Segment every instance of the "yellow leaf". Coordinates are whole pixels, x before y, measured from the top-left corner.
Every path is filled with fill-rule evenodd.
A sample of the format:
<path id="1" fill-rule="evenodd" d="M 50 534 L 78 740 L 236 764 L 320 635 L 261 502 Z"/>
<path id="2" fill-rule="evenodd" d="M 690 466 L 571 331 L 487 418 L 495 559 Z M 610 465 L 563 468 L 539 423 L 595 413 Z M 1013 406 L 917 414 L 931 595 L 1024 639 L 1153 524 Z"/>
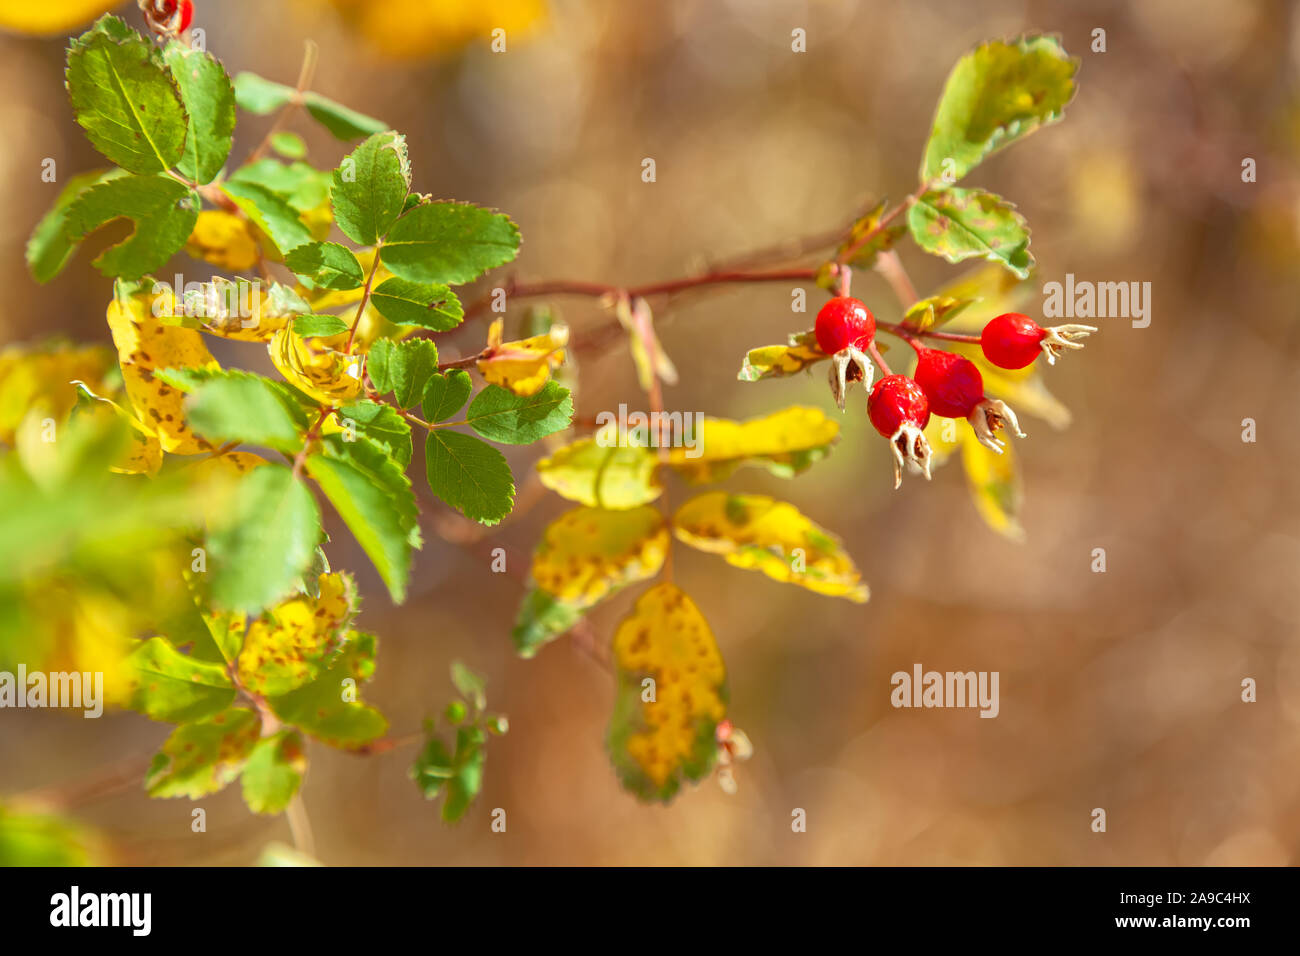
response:
<path id="1" fill-rule="evenodd" d="M 909 328 L 919 332 L 925 332 L 953 319 L 977 300 L 958 298 L 946 295 L 936 295 L 919 300 L 907 309 L 904 315 L 903 324 Z"/>
<path id="2" fill-rule="evenodd" d="M 64 343 L 50 343 L 36 348 L 13 346 L 0 351 L 0 442 L 13 446 L 17 429 L 30 410 L 62 423 L 77 402 L 77 390 L 71 383 L 75 380 L 83 381 L 97 391 L 108 391 L 104 380 L 114 365 L 111 351 L 101 346 L 74 346 Z"/>
<path id="3" fill-rule="evenodd" d="M 49 35 L 63 33 L 84 25 L 88 25 L 100 15 L 121 5 L 124 0 L 59 0 L 55 2 L 33 2 L 29 0 L 0 0 L 0 29 L 35 35 Z"/>
<path id="4" fill-rule="evenodd" d="M 356 591 L 351 577 L 340 573 L 319 575 L 319 598 L 304 594 L 283 602 L 248 625 L 238 659 L 241 685 L 265 696 L 278 696 L 311 681 L 329 665 L 346 638 L 346 629 L 356 612 Z"/>
<path id="5" fill-rule="evenodd" d="M 966 429 L 962 439 L 962 460 L 970 490 L 979 514 L 992 529 L 1013 540 L 1024 540 L 1024 530 L 1019 521 L 1023 492 L 1014 449 L 1009 435 L 1005 437 L 1005 446 L 1002 454 L 995 453 L 981 444 L 970 429 Z"/>
<path id="6" fill-rule="evenodd" d="M 314 340 L 304 340 L 286 327 L 276 332 L 269 346 L 271 358 L 276 367 L 292 385 L 319 401 L 332 405 L 343 404 L 357 397 L 363 390 L 359 369 L 360 357 L 318 346 Z"/>
<path id="7" fill-rule="evenodd" d="M 923 432 L 932 450 L 931 464 L 933 468 L 942 464 L 954 453 L 959 451 L 962 445 L 962 430 L 970 431 L 969 424 L 954 419 L 931 416 L 930 420 Z"/>
<path id="8" fill-rule="evenodd" d="M 627 584 L 654 577 L 662 567 L 669 544 L 669 535 L 662 516 L 655 508 L 644 506 L 620 512 L 582 506 L 567 512 L 547 526 L 533 558 L 532 574 L 537 586 L 571 606 L 585 608 L 592 606 Z"/>
<path id="9" fill-rule="evenodd" d="M 218 526 L 223 519 L 227 519 L 231 509 L 235 504 L 232 496 L 237 493 L 239 479 L 250 469 L 266 464 L 266 460 L 251 452 L 232 451 L 218 456 L 211 456 L 196 460 L 184 467 L 183 474 L 192 483 L 195 490 L 195 500 L 199 506 L 204 524 L 208 527 Z"/>
<path id="10" fill-rule="evenodd" d="M 663 491 L 656 475 L 659 459 L 653 450 L 635 446 L 619 447 L 614 439 L 604 443 L 600 437 L 580 439 L 559 449 L 551 456 L 538 462 L 537 473 L 542 484 L 564 497 L 589 506 L 615 510 L 623 510 L 638 507 L 656 499 Z"/>
<path id="11" fill-rule="evenodd" d="M 703 494 L 685 503 L 673 517 L 674 532 L 681 541 L 702 551 L 718 554 L 737 567 L 759 570 L 773 579 L 798 585 L 821 594 L 845 597 L 859 603 L 867 601 L 868 590 L 838 538 L 818 526 L 791 505 L 762 495 L 737 495 L 720 491 Z"/>
<path id="12" fill-rule="evenodd" d="M 224 210 L 206 210 L 200 212 L 186 246 L 186 252 L 193 257 L 201 259 L 227 271 L 240 272 L 252 269 L 259 260 L 259 247 L 246 219 Z"/>
<path id="13" fill-rule="evenodd" d="M 758 348 L 748 351 L 741 370 L 737 377 L 742 381 L 755 381 L 766 378 L 787 377 L 806 370 L 818 362 L 829 358 L 818 346 L 812 331 L 790 335 L 788 346 L 775 345 Z"/>
<path id="14" fill-rule="evenodd" d="M 624 786 L 645 800 L 670 800 L 683 780 L 698 781 L 710 771 L 717 752 L 716 726 L 726 716 L 726 670 L 709 625 L 693 601 L 673 584 L 665 582 L 652 587 L 638 600 L 632 612 L 620 623 L 613 639 L 612 649 L 620 686 L 608 737 L 611 757 Z"/>
<path id="15" fill-rule="evenodd" d="M 667 461 L 679 474 L 693 482 L 717 481 L 726 478 L 742 465 L 761 465 L 780 477 L 793 477 L 827 455 L 839 432 L 839 425 L 818 408 L 794 406 L 766 416 L 741 422 L 724 419 L 704 418 L 697 431 L 683 447 L 672 448 Z"/>
<path id="16" fill-rule="evenodd" d="M 185 422 L 182 408 L 185 394 L 161 381 L 154 373 L 166 368 L 219 368 L 197 331 L 163 324 L 153 313 L 154 295 L 135 294 L 115 297 L 108 307 L 108 322 L 118 353 L 123 379 L 137 419 L 157 436 L 164 452 L 185 455 L 211 450 L 211 443 L 193 434 Z M 158 299 L 159 315 L 174 315 L 174 302 L 169 291 L 163 290 Z"/>
<path id="17" fill-rule="evenodd" d="M 513 342 L 502 342 L 504 322 L 498 318 L 491 324 L 484 356 L 477 361 L 478 369 L 487 383 L 501 386 L 520 396 L 530 396 L 541 390 L 550 379 L 553 369 L 563 363 L 569 335 L 567 325 L 556 324 L 544 334 Z"/>
<path id="18" fill-rule="evenodd" d="M 115 473 L 155 475 L 163 463 L 160 439 L 117 403 L 93 393 L 84 383 L 78 381 L 73 383 L 78 389 L 81 400 L 78 406 L 79 414 L 107 416 L 125 421 L 129 426 L 130 443 L 117 463 L 109 467 Z"/>

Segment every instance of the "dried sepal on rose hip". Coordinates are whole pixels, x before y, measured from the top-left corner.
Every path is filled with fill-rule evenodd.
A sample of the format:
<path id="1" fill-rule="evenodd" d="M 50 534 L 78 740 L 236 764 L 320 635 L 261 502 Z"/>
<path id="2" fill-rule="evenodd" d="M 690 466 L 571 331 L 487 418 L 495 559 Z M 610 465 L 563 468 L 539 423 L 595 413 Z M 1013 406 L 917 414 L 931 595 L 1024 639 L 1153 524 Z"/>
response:
<path id="1" fill-rule="evenodd" d="M 138 0 L 140 8 L 148 26 L 158 36 L 164 38 L 176 37 L 188 30 L 193 20 L 194 6 L 192 0 Z"/>
<path id="2" fill-rule="evenodd" d="M 1026 315 L 1015 313 L 1005 313 L 989 321 L 982 331 L 980 339 L 984 355 L 995 366 L 1008 369 L 1019 369 L 1027 367 L 1041 354 L 1045 354 L 1049 363 L 1053 365 L 1064 349 L 1082 349 L 1084 345 L 1076 340 L 1098 331 L 1095 327 L 1073 324 L 1044 328 Z"/>
<path id="3" fill-rule="evenodd" d="M 922 388 L 913 380 L 903 375 L 891 374 L 881 379 L 871 391 L 868 403 L 868 416 L 878 432 L 889 440 L 894 460 L 895 488 L 901 487 L 904 465 L 910 462 L 918 467 L 928 481 L 931 477 L 930 465 L 932 450 L 923 432 L 930 418 L 929 403 Z"/>
<path id="4" fill-rule="evenodd" d="M 829 375 L 833 397 L 842 412 L 845 408 L 845 394 L 849 383 L 863 380 L 865 388 L 870 389 L 873 376 L 873 368 L 865 350 L 872 341 L 875 333 L 875 317 L 859 299 L 839 295 L 827 302 L 818 313 L 814 331 L 819 348 L 833 359 Z"/>
<path id="5" fill-rule="evenodd" d="M 1000 454 L 1005 443 L 995 435 L 1000 428 L 1006 427 L 1018 437 L 1027 437 L 1021 430 L 1014 412 L 1002 400 L 990 399 L 984 395 L 983 378 L 977 366 L 967 358 L 950 352 L 915 345 L 918 355 L 918 362 L 914 377 L 926 396 L 931 413 L 942 417 L 967 419 L 982 445 Z"/>
<path id="6" fill-rule="evenodd" d="M 724 719 L 716 726 L 715 735 L 717 747 L 715 768 L 719 785 L 726 794 L 732 795 L 738 791 L 733 769 L 735 764 L 749 759 L 753 753 L 753 747 L 747 735 L 733 724 L 730 719 Z"/>

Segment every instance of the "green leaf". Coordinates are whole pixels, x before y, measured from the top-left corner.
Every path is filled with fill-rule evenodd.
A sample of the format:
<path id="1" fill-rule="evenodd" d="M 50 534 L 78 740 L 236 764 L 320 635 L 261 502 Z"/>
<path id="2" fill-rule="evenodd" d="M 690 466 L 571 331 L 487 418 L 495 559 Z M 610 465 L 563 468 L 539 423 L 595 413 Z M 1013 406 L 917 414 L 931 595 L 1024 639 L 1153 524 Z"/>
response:
<path id="1" fill-rule="evenodd" d="M 451 667 L 451 678 L 453 685 L 462 696 L 473 703 L 474 707 L 481 712 L 486 706 L 486 679 L 459 660 L 453 660 Z"/>
<path id="2" fill-rule="evenodd" d="M 328 337 L 348 331 L 350 325 L 340 317 L 333 315 L 324 315 L 309 314 L 297 316 L 293 320 L 293 331 L 303 338 Z"/>
<path id="3" fill-rule="evenodd" d="M 458 369 L 432 375 L 428 381 L 423 394 L 422 407 L 426 420 L 432 423 L 442 422 L 448 419 L 463 407 L 472 390 L 472 382 L 469 375 L 464 371 Z"/>
<path id="4" fill-rule="evenodd" d="M 953 188 L 925 193 L 908 212 L 908 223 L 915 241 L 924 250 L 954 263 L 976 256 L 999 263 L 1020 278 L 1027 278 L 1034 265 L 1034 260 L 1028 249 L 1030 236 L 1027 224 L 1011 204 L 991 193 L 982 190 Z"/>
<path id="5" fill-rule="evenodd" d="M 173 722 L 196 720 L 216 714 L 228 707 L 235 698 L 235 689 L 223 665 L 194 659 L 180 652 L 163 638 L 154 637 L 137 646 L 124 661 L 130 693 L 127 706 L 155 720 Z"/>
<path id="6" fill-rule="evenodd" d="M 303 101 L 308 113 L 338 139 L 348 141 L 383 132 L 389 128 L 389 124 L 344 106 L 315 92 L 307 91 L 303 96 Z"/>
<path id="7" fill-rule="evenodd" d="M 360 434 L 383 447 L 392 458 L 404 469 L 409 465 L 413 449 L 410 425 L 392 406 L 365 400 L 340 408 L 340 415 L 345 424 L 350 421 Z"/>
<path id="8" fill-rule="evenodd" d="M 527 592 L 521 604 L 511 636 L 519 655 L 524 658 L 532 658 L 544 646 L 572 629 L 583 616 L 582 609 L 561 600 L 538 587 L 534 587 Z"/>
<path id="9" fill-rule="evenodd" d="M 397 276 L 414 282 L 456 285 L 472 281 L 485 272 L 515 259 L 520 241 L 518 227 L 506 216 L 476 205 L 454 202 L 433 202 L 415 207 L 400 217 L 390 230 L 380 254 L 384 264 Z"/>
<path id="10" fill-rule="evenodd" d="M 207 184 L 214 180 L 220 172 L 230 152 L 236 119 L 235 93 L 229 78 L 219 60 L 205 52 L 174 41 L 166 47 L 163 55 L 179 90 L 188 119 L 188 129 L 183 154 L 176 167 L 180 173 L 199 184 Z"/>
<path id="11" fill-rule="evenodd" d="M 350 109 L 315 92 L 307 91 L 301 95 L 303 104 L 311 116 L 340 140 L 352 140 L 387 130 L 388 124 Z M 300 96 L 295 88 L 268 80 L 250 72 L 242 72 L 235 77 L 236 98 L 240 108 L 259 115 L 266 115 L 284 107 Z"/>
<path id="12" fill-rule="evenodd" d="M 411 498 L 402 505 L 392 499 L 391 490 L 352 460 L 343 460 L 313 454 L 307 458 L 306 469 L 341 516 L 379 572 L 396 604 L 404 600 L 411 559 L 410 517 L 415 507 L 413 494 L 407 486 Z"/>
<path id="13" fill-rule="evenodd" d="M 269 703 L 274 713 L 284 721 L 335 747 L 355 749 L 383 735 L 389 724 L 379 711 L 359 701 L 358 688 L 373 676 L 376 639 L 371 635 L 353 631 L 351 638 L 331 668 L 315 680 L 287 694 L 270 698 Z"/>
<path id="14" fill-rule="evenodd" d="M 251 184 L 259 186 L 281 198 L 300 215 L 320 208 L 328 201 L 330 180 L 329 174 L 318 170 L 306 163 L 296 162 L 285 164 L 271 158 L 263 158 L 240 168 L 230 177 L 230 181 Z"/>
<path id="15" fill-rule="evenodd" d="M 345 434 L 336 433 L 324 436 L 323 448 L 328 457 L 350 463 L 362 471 L 388 495 L 390 510 L 395 510 L 401 521 L 410 545 L 415 548 L 423 546 L 418 523 L 419 513 L 410 479 L 405 472 L 405 468 L 389 451 L 386 445 L 363 434 L 352 440 Z"/>
<path id="16" fill-rule="evenodd" d="M 431 379 L 437 374 L 438 352 L 435 344 L 427 339 L 411 339 L 399 342 L 387 339 L 379 339 L 374 342 L 367 358 L 367 371 L 377 392 L 382 395 L 392 392 L 398 405 L 404 409 L 419 403 Z"/>
<path id="17" fill-rule="evenodd" d="M 66 211 L 65 236 L 73 244 L 78 243 L 90 233 L 113 220 L 124 217 L 133 221 L 134 230 L 128 238 L 104 251 L 92 264 L 104 275 L 136 279 L 163 266 L 186 242 L 198 217 L 197 209 L 181 202 L 191 199 L 191 191 L 182 184 L 162 176 L 126 176 L 108 180 L 90 188 L 73 201 Z"/>
<path id="18" fill-rule="evenodd" d="M 333 175 L 331 197 L 336 222 L 345 235 L 361 246 L 372 246 L 385 236 L 402 211 L 410 186 L 411 174 L 405 137 L 390 130 L 371 136 L 347 157 Z"/>
<path id="19" fill-rule="evenodd" d="M 94 865 L 98 858 L 97 840 L 88 830 L 73 822 L 53 815 L 15 812 L 0 804 L 0 867 L 65 867 Z"/>
<path id="20" fill-rule="evenodd" d="M 286 467 L 272 464 L 253 469 L 240 480 L 225 521 L 211 531 L 208 538 L 209 567 L 212 578 L 212 600 L 217 606 L 256 614 L 292 589 L 295 582 L 310 565 L 321 533 L 320 516 L 311 492 Z"/>
<path id="21" fill-rule="evenodd" d="M 426 443 L 426 470 L 430 488 L 436 496 L 466 516 L 485 525 L 495 525 L 512 510 L 515 487 L 508 463 L 500 452 L 476 438 L 446 429 L 436 429 L 429 433 Z"/>
<path id="22" fill-rule="evenodd" d="M 222 185 L 223 192 L 251 219 L 253 223 L 270 237 L 282 254 L 311 241 L 313 237 L 295 209 L 284 199 L 264 186 L 244 180 L 232 179 Z"/>
<path id="23" fill-rule="evenodd" d="M 286 730 L 258 740 L 247 760 L 242 777 L 242 791 L 245 802 L 253 813 L 274 815 L 284 811 L 298 791 L 307 767 L 302 738 L 297 732 Z"/>
<path id="24" fill-rule="evenodd" d="M 92 30 L 75 39 L 69 49 L 66 80 L 76 119 L 96 149 L 121 168 L 137 174 L 159 173 L 174 167 L 181 158 L 187 134 L 186 113 L 175 86 L 151 44 L 116 17 L 103 17 Z"/>
<path id="25" fill-rule="evenodd" d="M 411 768 L 410 774 L 428 800 L 446 794 L 440 817 L 446 823 L 455 823 L 461 819 L 481 790 L 486 756 L 486 732 L 474 724 L 457 729 L 455 752 L 451 754 L 439 738 L 431 737 Z"/>
<path id="26" fill-rule="evenodd" d="M 272 315 L 281 316 L 289 316 L 297 314 L 310 314 L 312 306 L 295 289 L 277 282 L 272 282 L 267 298 L 267 305 Z"/>
<path id="27" fill-rule="evenodd" d="M 309 280 L 315 286 L 335 290 L 349 290 L 359 288 L 365 281 L 363 270 L 355 255 L 345 247 L 335 242 L 310 242 L 292 249 L 285 257 L 285 265 L 296 274 Z"/>
<path id="28" fill-rule="evenodd" d="M 505 444 L 529 444 L 570 426 L 573 414 L 573 403 L 569 390 L 551 381 L 532 396 L 518 396 L 500 386 L 488 385 L 478 393 L 467 412 L 467 424 L 483 438 Z"/>
<path id="29" fill-rule="evenodd" d="M 74 176 L 60 193 L 54 204 L 34 229 L 26 247 L 26 260 L 33 279 L 42 284 L 47 283 L 60 273 L 79 244 L 68 236 L 66 228 L 67 210 L 86 190 L 103 181 L 126 174 L 120 170 L 101 170 Z"/>
<path id="30" fill-rule="evenodd" d="M 987 156 L 1043 126 L 1060 121 L 1064 108 L 1075 94 L 1075 77 L 1080 61 L 1067 56 L 1056 37 L 1026 36 L 1011 42 L 994 41 L 983 44 L 960 59 L 949 75 L 937 109 L 920 170 L 921 182 L 928 183 L 941 178 L 948 184 L 958 181 Z"/>
<path id="31" fill-rule="evenodd" d="M 185 797 L 194 799 L 219 791 L 238 776 L 248 757 L 260 740 L 261 722 L 254 710 L 232 706 L 204 720 L 180 724 L 169 736 L 153 759 L 144 779 L 146 793 L 155 798 Z"/>
<path id="32" fill-rule="evenodd" d="M 276 153 L 287 158 L 296 160 L 305 158 L 308 152 L 307 143 L 298 135 L 288 131 L 281 131 L 273 134 L 270 139 L 270 146 Z"/>
<path id="33" fill-rule="evenodd" d="M 302 447 L 302 434 L 308 426 L 302 410 L 283 386 L 261 376 L 240 370 L 222 370 L 204 371 L 167 369 L 159 373 L 161 380 L 191 394 L 186 405 L 186 418 L 197 433 L 217 444 L 235 441 L 292 453 Z"/>
<path id="34" fill-rule="evenodd" d="M 234 79 L 234 86 L 237 103 L 240 109 L 260 115 L 267 115 L 283 107 L 293 101 L 298 93 L 294 88 L 265 79 L 258 75 L 250 72 L 240 72 Z"/>
<path id="35" fill-rule="evenodd" d="M 430 285 L 392 277 L 382 283 L 372 292 L 371 303 L 384 317 L 397 324 L 416 326 L 437 331 L 447 331 L 459 325 L 463 319 L 463 306 L 455 294 L 446 285 Z"/>

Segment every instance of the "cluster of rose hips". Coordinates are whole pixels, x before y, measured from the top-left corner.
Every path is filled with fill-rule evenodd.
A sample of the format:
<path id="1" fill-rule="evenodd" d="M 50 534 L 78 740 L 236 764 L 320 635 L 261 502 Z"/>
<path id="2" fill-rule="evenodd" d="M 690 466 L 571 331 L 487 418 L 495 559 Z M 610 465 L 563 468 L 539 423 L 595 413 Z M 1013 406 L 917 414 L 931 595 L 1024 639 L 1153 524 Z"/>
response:
<path id="1" fill-rule="evenodd" d="M 830 374 L 832 392 L 842 410 L 847 384 L 861 380 L 869 392 L 868 415 L 875 429 L 889 440 L 895 461 L 895 487 L 900 486 L 904 465 L 910 461 L 930 479 L 931 448 L 923 432 L 932 415 L 969 421 L 980 443 L 1000 454 L 1004 444 L 995 433 L 1004 426 L 1019 437 L 1025 437 L 1014 412 L 1002 401 L 985 397 L 982 374 L 976 364 L 963 356 L 924 345 L 919 336 L 902 327 L 890 326 L 917 352 L 917 366 L 912 377 L 890 373 L 874 344 L 875 317 L 859 299 L 840 295 L 825 304 L 816 318 L 815 335 L 819 348 L 833 359 Z M 977 340 L 986 359 L 998 368 L 1025 369 L 1042 353 L 1052 365 L 1063 350 L 1083 348 L 1077 340 L 1096 330 L 1093 326 L 1072 325 L 1044 328 L 1023 314 L 1007 313 L 988 321 Z M 886 376 L 872 386 L 873 372 L 868 352 L 879 362 Z"/>

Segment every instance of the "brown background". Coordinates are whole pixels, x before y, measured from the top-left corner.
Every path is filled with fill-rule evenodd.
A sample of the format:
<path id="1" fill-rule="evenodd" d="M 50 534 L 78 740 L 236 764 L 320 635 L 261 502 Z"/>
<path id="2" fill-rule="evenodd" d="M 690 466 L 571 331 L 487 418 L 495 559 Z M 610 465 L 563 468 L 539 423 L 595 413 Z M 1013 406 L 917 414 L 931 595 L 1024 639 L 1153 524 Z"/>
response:
<path id="1" fill-rule="evenodd" d="M 198 21 L 226 65 L 292 83 L 304 38 L 323 47 L 316 89 L 383 118 L 409 135 L 417 190 L 504 208 L 526 237 L 518 276 L 640 283 L 681 275 L 701 262 L 841 224 L 870 196 L 910 192 L 935 102 L 951 64 L 978 41 L 1033 30 L 1056 32 L 1084 64 L 1068 120 L 987 161 L 969 180 L 1013 198 L 1032 225 L 1039 283 L 1064 278 L 1153 283 L 1151 327 L 1116 320 L 1048 376 L 1076 419 L 1063 433 L 1030 418 L 1020 450 L 1027 488 L 1025 543 L 1006 542 L 982 526 L 954 466 L 892 492 L 886 449 L 856 409 L 833 456 L 793 483 L 744 471 L 727 486 L 784 496 L 845 539 L 874 593 L 867 606 L 811 595 L 678 547 L 676 576 L 711 621 L 729 668 L 733 717 L 757 746 L 731 798 L 709 780 L 667 809 L 641 806 L 621 791 L 602 751 L 612 679 L 566 639 L 521 662 L 508 641 L 521 582 L 429 532 L 405 607 L 391 608 L 373 571 L 337 532 L 334 561 L 357 569 L 367 601 L 361 624 L 381 637 L 378 675 L 368 693 L 403 734 L 448 698 L 447 663 L 458 656 L 488 675 L 490 703 L 510 715 L 510 736 L 491 741 L 484 795 L 459 828 L 446 828 L 405 777 L 411 750 L 358 759 L 315 747 L 304 793 L 320 858 L 329 863 L 1264 864 L 1295 863 L 1300 842 L 1300 651 L 1297 647 L 1297 301 L 1300 15 L 1284 0 L 1096 2 L 563 2 L 503 56 L 488 52 L 489 14 L 463 46 L 394 61 L 319 3 L 205 2 Z M 21 263 L 25 236 L 59 188 L 39 181 L 41 158 L 55 157 L 63 177 L 96 164 L 63 99 L 62 40 L 0 37 L 0 341 L 33 340 L 52 333 L 103 343 L 109 284 L 81 256 L 50 287 L 36 287 Z M 778 284 L 681 298 L 658 312 L 664 341 L 683 377 L 666 395 L 670 408 L 742 417 L 800 402 L 830 407 L 823 377 L 747 385 L 734 381 L 740 355 L 812 320 L 789 313 L 789 288 Z M 188 801 L 152 801 L 131 787 L 74 808 L 107 835 L 114 859 L 130 863 L 245 863 L 289 831 L 284 821 L 250 816 L 234 788 L 207 799 L 208 833 L 190 834 Z M 0 722 L 0 785 L 6 793 L 66 782 L 157 748 L 166 729 L 131 714 L 88 720 L 8 711 Z M 917 662 L 934 669 L 1001 671 L 1001 715 L 891 709 L 889 675 Z M 581 355 L 580 415 L 641 403 L 626 349 Z M 549 493 L 492 538 L 522 556 L 565 503 Z M 923 295 L 959 270 L 906 246 L 901 253 Z M 863 276 L 854 287 L 884 319 L 898 310 L 880 278 Z M 318 164 L 336 164 L 345 148 L 300 119 Z M 562 313 L 577 330 L 605 320 L 594 302 L 563 300 Z M 259 140 L 268 120 L 250 117 L 237 132 L 236 160 Z M 223 362 L 265 363 L 256 346 L 216 343 Z M 591 616 L 606 640 L 635 591 Z M 475 324 L 447 340 L 444 353 L 479 348 L 483 327 Z M 491 808 L 507 809 L 508 833 L 489 833 Z M 809 53 L 790 52 L 791 28 L 807 29 Z M 1242 678 L 1258 680 L 1259 703 L 1240 702 Z M 1092 808 L 1108 810 L 1108 833 L 1090 832 Z M 1092 28 L 1107 30 L 1108 52 L 1089 52 Z M 1258 183 L 1240 181 L 1244 156 L 1258 160 Z M 790 833 L 794 807 L 808 811 L 808 833 Z M 1242 418 L 1258 421 L 1258 443 L 1240 441 Z M 1089 572 L 1095 547 L 1107 549 L 1108 573 Z M 640 182 L 644 156 L 657 159 L 658 182 Z M 536 450 L 511 455 L 520 475 Z"/>

